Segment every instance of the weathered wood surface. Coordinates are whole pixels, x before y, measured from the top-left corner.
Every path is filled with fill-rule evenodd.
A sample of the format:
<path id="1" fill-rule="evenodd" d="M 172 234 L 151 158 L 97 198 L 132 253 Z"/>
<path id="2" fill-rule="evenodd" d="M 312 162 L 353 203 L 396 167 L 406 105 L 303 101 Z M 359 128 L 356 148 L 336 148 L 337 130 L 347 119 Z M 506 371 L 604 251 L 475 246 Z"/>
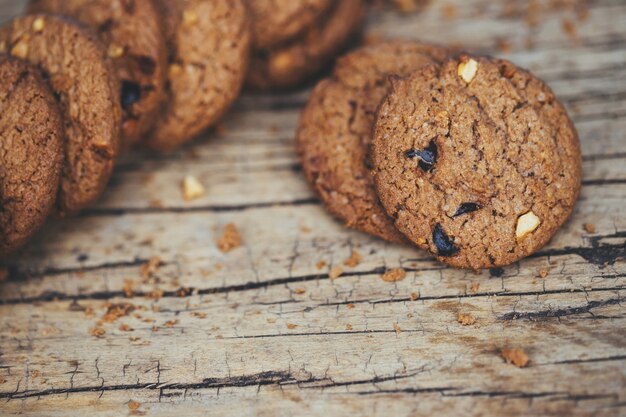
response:
<path id="1" fill-rule="evenodd" d="M 453 43 L 465 48 L 507 57 L 541 75 L 565 102 L 580 133 L 584 155 L 584 187 L 574 215 L 548 246 L 532 257 L 502 270 L 477 274 L 449 269 L 414 249 L 390 245 L 345 229 L 328 216 L 304 183 L 293 148 L 294 129 L 307 92 L 280 96 L 245 96 L 219 132 L 168 157 L 133 153 L 121 163 L 102 202 L 77 219 L 52 222 L 22 256 L 6 263 L 9 275 L 0 286 L 0 415 L 173 415 L 344 415 L 524 415 L 617 416 L 626 414 L 626 220 L 626 3 L 622 0 L 590 0 L 580 12 L 581 2 L 432 1 L 424 12 L 409 16 L 387 11 L 372 14 L 367 32 Z M 89 334 L 104 314 L 106 302 L 134 304 L 135 312 L 100 327 L 106 332 L 100 339 Z M 245 245 L 227 254 L 220 253 L 215 242 L 228 222 L 238 225 Z M 199 177 L 209 192 L 191 203 L 182 199 L 179 182 L 186 173 Z M 504 347 L 522 347 L 531 360 L 522 370 L 504 362 L 498 351 Z M 407 278 L 393 284 L 379 278 L 385 269 L 401 266 L 409 271 Z M 163 263 L 151 279 L 143 279 L 140 266 L 157 255 Z M 457 321 L 458 312 L 470 313 L 478 319 L 473 326 L 461 326 Z M 354 269 L 342 265 L 355 249 L 364 257 Z M 0 16 L 10 15 L 20 2 L 2 0 Z M 335 280 L 328 279 L 329 268 L 341 264 L 346 274 Z M 526 12 L 532 3 L 542 6 L 539 14 Z M 594 234 L 583 230 L 584 222 L 596 225 Z M 131 285 L 135 296 L 124 298 Z"/>

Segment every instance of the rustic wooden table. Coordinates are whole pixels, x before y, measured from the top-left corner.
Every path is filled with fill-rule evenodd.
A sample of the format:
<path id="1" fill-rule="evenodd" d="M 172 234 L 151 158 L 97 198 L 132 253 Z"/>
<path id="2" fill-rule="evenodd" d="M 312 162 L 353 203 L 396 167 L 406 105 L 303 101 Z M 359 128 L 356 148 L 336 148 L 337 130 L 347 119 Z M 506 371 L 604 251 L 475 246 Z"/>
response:
<path id="1" fill-rule="evenodd" d="M 4 264 L 0 286 L 0 414 L 61 416 L 178 415 L 298 416 L 303 415 L 519 415 L 626 416 L 626 200 L 626 4 L 625 0 L 551 1 L 433 0 L 422 13 L 375 12 L 371 14 L 367 33 L 433 40 L 508 58 L 543 77 L 567 105 L 580 134 L 584 156 L 584 186 L 574 216 L 545 249 L 510 267 L 476 274 L 447 268 L 414 248 L 393 246 L 348 230 L 329 217 L 305 183 L 294 150 L 294 132 L 307 92 L 285 95 L 243 97 L 218 132 L 170 156 L 132 154 L 121 162 L 102 202 L 76 219 L 52 222 L 23 255 Z M 226 223 L 232 222 L 240 229 L 244 245 L 225 255 L 215 245 Z M 180 183 L 185 174 L 195 175 L 207 188 L 206 196 L 188 203 L 182 199 Z M 521 369 L 502 360 L 501 348 L 522 348 L 529 357 L 528 366 Z M 382 272 L 400 266 L 409 272 L 404 280 L 392 283 L 381 280 Z M 21 6 L 21 1 L 0 0 L 0 14 L 4 20 Z M 477 321 L 465 327 L 457 321 L 459 313 L 470 313 Z M 343 264 L 355 250 L 363 260 L 353 268 Z M 345 271 L 339 279 L 329 280 L 329 269 L 339 266 Z"/>

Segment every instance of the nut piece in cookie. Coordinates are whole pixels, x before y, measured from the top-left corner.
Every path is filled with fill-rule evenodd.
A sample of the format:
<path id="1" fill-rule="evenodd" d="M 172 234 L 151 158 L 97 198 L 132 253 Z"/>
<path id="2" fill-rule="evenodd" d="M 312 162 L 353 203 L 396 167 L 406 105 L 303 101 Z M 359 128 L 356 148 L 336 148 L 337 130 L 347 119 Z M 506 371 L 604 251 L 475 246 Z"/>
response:
<path id="1" fill-rule="evenodd" d="M 35 68 L 20 60 L 6 57 L 0 57 L 0 123 L 2 130 L 0 137 L 0 258 L 11 254 L 24 245 L 42 225 L 54 206 L 57 194 L 63 159 L 63 123 L 59 107 L 52 92 Z"/>

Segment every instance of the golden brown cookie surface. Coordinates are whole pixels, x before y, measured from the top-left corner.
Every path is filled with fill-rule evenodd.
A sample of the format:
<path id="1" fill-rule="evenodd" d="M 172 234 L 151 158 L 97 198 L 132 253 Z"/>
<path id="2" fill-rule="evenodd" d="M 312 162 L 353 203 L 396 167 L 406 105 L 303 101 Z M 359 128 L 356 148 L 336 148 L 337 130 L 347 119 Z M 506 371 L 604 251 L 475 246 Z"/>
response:
<path id="1" fill-rule="evenodd" d="M 454 266 L 475 269 L 507 265 L 533 253 L 546 244 L 571 214 L 580 189 L 581 173 L 581 158 L 577 134 L 565 110 L 548 87 L 534 76 L 508 62 L 491 59 L 465 56 L 460 59 L 449 59 L 441 67 L 430 66 L 395 84 L 392 92 L 379 109 L 372 150 L 376 189 L 382 203 L 398 229 L 411 241 L 437 255 L 440 260 Z"/>
<path id="2" fill-rule="evenodd" d="M 165 17 L 166 37 L 170 51 L 167 88 L 168 98 L 153 130 L 146 138 L 146 146 L 163 151 L 171 150 L 188 141 L 217 122 L 238 96 L 248 68 L 250 41 L 249 19 L 243 0 L 157 0 Z"/>

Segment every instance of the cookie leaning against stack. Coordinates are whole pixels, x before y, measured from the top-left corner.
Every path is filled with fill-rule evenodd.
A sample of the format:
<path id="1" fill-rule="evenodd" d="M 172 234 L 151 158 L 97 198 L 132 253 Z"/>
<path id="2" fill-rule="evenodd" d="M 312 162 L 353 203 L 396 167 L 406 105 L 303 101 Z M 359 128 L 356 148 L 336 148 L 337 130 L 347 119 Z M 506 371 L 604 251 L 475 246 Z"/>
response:
<path id="1" fill-rule="evenodd" d="M 533 253 L 546 244 L 571 214 L 580 189 L 581 159 L 577 134 L 565 110 L 548 87 L 533 75 L 506 61 L 490 58 L 462 56 L 425 62 L 409 74 L 387 69 L 392 85 L 386 98 L 381 99 L 377 114 L 370 116 L 373 131 L 355 129 L 362 113 L 359 100 L 343 101 L 348 93 L 330 94 L 337 77 L 323 81 L 315 90 L 302 116 L 298 139 L 304 170 L 310 182 L 330 211 L 355 228 L 395 241 L 398 235 L 436 255 L 439 260 L 457 267 L 475 269 L 507 265 Z M 385 60 L 385 45 L 369 49 L 370 58 Z M 349 124 L 349 136 L 361 131 L 359 140 L 346 141 L 346 117 Z M 363 166 L 368 152 L 373 179 L 366 176 Z M 380 223 L 380 211 L 381 206 L 389 218 Z M 340 60 L 336 71 L 340 71 L 344 60 Z M 398 232 L 389 233 L 391 223 Z"/>
<path id="2" fill-rule="evenodd" d="M 56 199 L 63 160 L 63 130 L 62 117 L 52 92 L 37 71 L 25 62 L 16 59 L 0 56 L 0 140 L 0 257 L 13 252 L 25 243 L 38 230 L 52 210 Z"/>

